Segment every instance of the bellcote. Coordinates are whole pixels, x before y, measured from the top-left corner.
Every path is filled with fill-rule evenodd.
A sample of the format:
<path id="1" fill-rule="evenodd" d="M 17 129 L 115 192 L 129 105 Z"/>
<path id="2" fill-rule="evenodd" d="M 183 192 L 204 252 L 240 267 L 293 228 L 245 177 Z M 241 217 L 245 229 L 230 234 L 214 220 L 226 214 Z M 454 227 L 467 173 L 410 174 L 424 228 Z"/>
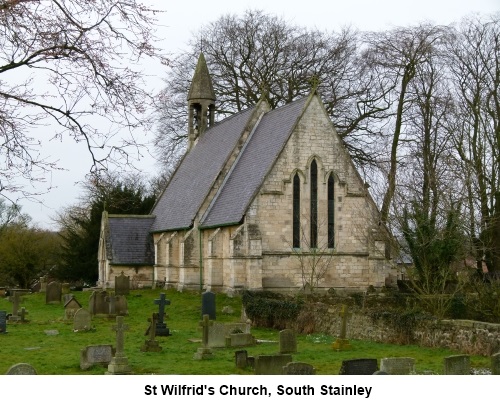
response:
<path id="1" fill-rule="evenodd" d="M 208 69 L 204 55 L 200 53 L 187 98 L 189 115 L 188 128 L 188 135 L 189 141 L 188 150 L 192 148 L 206 129 L 210 127 L 214 124 L 215 103 L 216 99 L 211 78 Z"/>

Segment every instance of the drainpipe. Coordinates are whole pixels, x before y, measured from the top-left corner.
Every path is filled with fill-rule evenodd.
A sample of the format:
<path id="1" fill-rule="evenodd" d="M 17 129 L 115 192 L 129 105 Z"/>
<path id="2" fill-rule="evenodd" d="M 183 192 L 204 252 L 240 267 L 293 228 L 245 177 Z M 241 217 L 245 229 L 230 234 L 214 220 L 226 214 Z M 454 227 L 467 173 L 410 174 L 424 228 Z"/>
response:
<path id="1" fill-rule="evenodd" d="M 200 278 L 200 293 L 202 292 L 203 288 L 203 247 L 202 234 L 202 230 L 199 225 L 198 227 L 199 237 L 199 258 Z"/>

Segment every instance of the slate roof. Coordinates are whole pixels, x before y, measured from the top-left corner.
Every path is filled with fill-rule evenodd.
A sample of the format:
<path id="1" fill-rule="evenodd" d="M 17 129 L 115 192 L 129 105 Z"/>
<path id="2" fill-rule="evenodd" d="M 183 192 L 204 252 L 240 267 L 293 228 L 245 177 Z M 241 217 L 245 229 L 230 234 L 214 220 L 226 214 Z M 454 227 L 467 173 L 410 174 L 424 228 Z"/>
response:
<path id="1" fill-rule="evenodd" d="M 239 223 L 253 198 L 258 191 L 265 177 L 273 165 L 288 139 L 297 120 L 301 115 L 308 98 L 306 97 L 282 107 L 268 112 L 263 116 L 256 129 L 243 148 L 209 209 L 202 220 L 201 227 L 212 227 L 230 224 Z"/>
<path id="2" fill-rule="evenodd" d="M 190 228 L 196 215 L 219 173 L 239 140 L 255 108 L 253 108 L 231 116 L 210 128 L 201 136 L 198 142 L 184 157 L 152 211 L 152 215 L 157 216 L 150 231 L 155 232 Z"/>
<path id="3" fill-rule="evenodd" d="M 107 254 L 112 264 L 125 264 L 129 265 L 134 264 L 154 264 L 154 250 L 153 239 L 150 230 L 155 218 L 151 216 L 141 216 L 109 215 L 108 220 L 109 228 L 107 248 L 112 251 Z"/>

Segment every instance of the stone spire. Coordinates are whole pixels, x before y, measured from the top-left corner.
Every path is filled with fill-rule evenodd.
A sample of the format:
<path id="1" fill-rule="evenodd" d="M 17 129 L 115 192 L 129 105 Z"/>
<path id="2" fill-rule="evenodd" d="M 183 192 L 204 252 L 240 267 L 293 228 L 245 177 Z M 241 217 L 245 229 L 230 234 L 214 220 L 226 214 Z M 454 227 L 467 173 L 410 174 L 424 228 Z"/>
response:
<path id="1" fill-rule="evenodd" d="M 205 130 L 214 124 L 215 100 L 216 100 L 211 78 L 208 69 L 204 55 L 200 53 L 195 71 L 187 98 L 188 102 L 189 115 L 188 132 L 189 142 L 188 149 L 191 149 L 196 143 Z"/>

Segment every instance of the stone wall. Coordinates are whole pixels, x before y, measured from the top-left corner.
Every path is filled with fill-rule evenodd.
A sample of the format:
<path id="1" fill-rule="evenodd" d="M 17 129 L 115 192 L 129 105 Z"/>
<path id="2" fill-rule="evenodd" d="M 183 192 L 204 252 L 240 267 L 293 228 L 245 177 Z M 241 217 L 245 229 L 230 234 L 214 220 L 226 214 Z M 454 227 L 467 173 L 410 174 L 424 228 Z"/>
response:
<path id="1" fill-rule="evenodd" d="M 410 329 L 410 336 L 402 336 L 401 331 L 396 330 L 393 324 L 382 319 L 374 320 L 367 310 L 354 307 L 351 317 L 348 322 L 347 337 L 351 339 L 369 340 L 387 343 L 404 343 L 405 337 L 413 344 L 429 347 L 449 348 L 464 354 L 489 356 L 500 351 L 500 324 L 496 324 L 467 320 L 421 320 L 415 327 Z M 305 326 L 309 332 L 322 333 L 338 336 L 340 329 L 340 314 L 341 304 L 308 303 L 303 316 L 310 324 L 304 324 L 305 320 L 298 322 L 299 328 Z"/>

